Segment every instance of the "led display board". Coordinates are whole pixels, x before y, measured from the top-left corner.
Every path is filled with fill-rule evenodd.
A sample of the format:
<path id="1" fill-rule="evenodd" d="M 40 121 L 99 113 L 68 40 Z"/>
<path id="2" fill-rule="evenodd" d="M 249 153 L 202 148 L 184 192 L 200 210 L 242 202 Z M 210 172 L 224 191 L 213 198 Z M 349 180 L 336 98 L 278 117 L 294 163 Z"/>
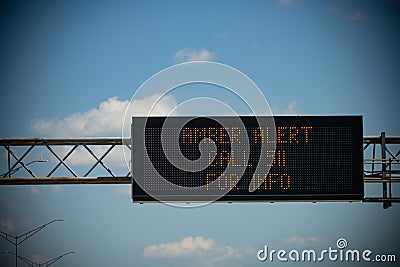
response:
<path id="1" fill-rule="evenodd" d="M 158 201 L 162 200 L 183 202 L 200 201 L 208 201 L 213 197 L 219 201 L 360 201 L 364 196 L 363 181 L 362 116 L 285 116 L 265 117 L 243 116 L 234 117 L 132 117 L 132 124 L 132 197 L 134 202 Z"/>

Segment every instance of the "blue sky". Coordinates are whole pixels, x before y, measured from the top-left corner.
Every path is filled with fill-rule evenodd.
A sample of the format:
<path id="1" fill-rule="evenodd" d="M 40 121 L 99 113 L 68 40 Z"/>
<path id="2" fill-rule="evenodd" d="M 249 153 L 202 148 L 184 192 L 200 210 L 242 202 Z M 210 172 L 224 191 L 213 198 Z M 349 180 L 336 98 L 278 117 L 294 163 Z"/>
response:
<path id="1" fill-rule="evenodd" d="M 273 110 L 278 113 L 303 114 L 362 114 L 364 122 L 364 135 L 377 135 L 383 130 L 389 135 L 400 135 L 398 100 L 400 96 L 400 34 L 398 30 L 400 7 L 399 1 L 310 1 L 283 0 L 275 1 L 3 1 L 0 7 L 0 80 L 2 104 L 0 108 L 0 137 L 46 137 L 121 136 L 121 119 L 117 119 L 137 88 L 153 74 L 176 63 L 199 59 L 220 62 L 238 69 L 251 78 L 261 89 Z M 338 203 L 215 204 L 200 208 L 188 209 L 173 208 L 160 204 L 132 205 L 128 187 L 114 186 L 18 186 L 0 187 L 0 225 L 2 230 L 18 234 L 58 217 L 67 218 L 65 222 L 53 224 L 20 247 L 21 255 L 41 262 L 73 249 L 78 252 L 57 262 L 58 266 L 84 265 L 91 266 L 253 266 L 269 264 L 258 262 L 254 252 L 267 244 L 276 248 L 325 248 L 334 244 L 338 238 L 345 237 L 352 247 L 373 249 L 377 251 L 400 254 L 398 243 L 400 237 L 396 222 L 400 217 L 399 206 L 383 211 L 380 204 Z M 164 108 L 168 108 L 185 98 L 197 96 L 200 87 L 189 87 L 171 95 Z M 0 266 L 12 264 L 14 258 L 0 253 Z M 7 242 L 0 240 L 0 251 L 14 249 Z M 236 102 L 222 92 L 216 92 L 216 96 Z M 109 161 L 118 166 L 118 155 Z M 149 98 L 135 104 L 145 106 Z M 2 159 L 0 166 L 2 173 L 6 165 Z M 206 88 L 201 94 L 215 92 Z"/>

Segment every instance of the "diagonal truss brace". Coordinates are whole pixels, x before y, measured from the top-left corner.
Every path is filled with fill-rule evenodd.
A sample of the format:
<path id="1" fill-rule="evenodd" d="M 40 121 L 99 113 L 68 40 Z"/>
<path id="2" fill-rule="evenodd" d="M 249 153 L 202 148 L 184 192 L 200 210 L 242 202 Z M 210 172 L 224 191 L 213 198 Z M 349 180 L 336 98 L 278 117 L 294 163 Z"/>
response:
<path id="1" fill-rule="evenodd" d="M 76 145 L 61 159 L 57 154 L 50 146 L 46 144 L 45 147 L 57 158 L 59 162 L 50 172 L 47 176 L 48 177 L 49 177 L 59 168 L 61 164 L 65 166 L 70 173 L 75 177 L 78 177 L 76 173 L 65 163 L 65 161 L 72 153 L 78 146 L 79 145 Z"/>
<path id="2" fill-rule="evenodd" d="M 102 161 L 109 153 L 115 146 L 116 145 L 111 145 L 107 151 L 99 158 L 95 155 L 93 151 L 86 145 L 83 145 L 83 147 L 87 149 L 92 156 L 96 159 L 96 163 L 84 174 L 84 177 L 87 177 L 93 170 L 99 164 L 101 164 L 104 169 L 113 177 L 115 177 L 115 176 L 112 172 Z"/>
<path id="3" fill-rule="evenodd" d="M 112 168 L 108 167 L 104 161 L 104 160 L 110 153 L 110 152 L 118 147 L 125 147 L 131 150 L 130 139 L 112 138 L 84 138 L 66 139 L 36 138 L 0 138 L 0 147 L 3 146 L 6 150 L 8 154 L 7 169 L 4 173 L 0 170 L 0 177 L 5 178 L 12 178 L 14 173 L 23 168 L 28 172 L 30 177 L 37 178 L 33 171 L 27 166 L 35 162 L 44 162 L 44 160 L 35 160 L 25 164 L 27 155 L 32 154 L 32 150 L 36 147 L 43 147 L 55 157 L 56 162 L 53 168 L 47 173 L 46 178 L 55 178 L 51 176 L 63 166 L 64 166 L 72 177 L 79 178 L 79 176 L 72 165 L 67 162 L 69 158 L 74 157 L 73 152 L 80 148 L 85 149 L 94 160 L 95 160 L 93 164 L 88 164 L 88 169 L 82 177 L 88 177 L 99 164 L 107 173 L 111 177 L 118 178 Z M 71 147 L 64 156 L 60 156 L 60 152 L 53 148 L 57 146 Z M 109 147 L 104 151 L 97 155 L 90 146 L 99 147 Z M 24 153 L 19 157 L 14 149 L 17 147 L 28 147 Z M 15 159 L 15 163 L 11 166 L 11 157 Z M 124 176 L 125 177 L 130 177 L 130 171 Z M 7 182 L 4 180 L 0 180 L 2 182 Z M 45 179 L 48 181 L 51 179 Z"/>
<path id="4" fill-rule="evenodd" d="M 2 174 L 3 179 L 5 177 L 11 177 L 12 174 L 20 168 L 23 167 L 32 177 L 36 177 L 32 171 L 26 166 L 29 164 L 24 164 L 22 161 L 29 153 L 34 147 L 34 145 L 31 145 L 21 157 L 19 159 L 11 149 L 10 146 L 4 146 L 5 148 L 8 152 L 8 161 L 10 164 L 10 155 L 12 155 L 16 161 L 14 165 L 11 168 L 9 167 L 7 172 L 3 175 Z M 22 167 L 16 168 L 16 167 L 19 163 L 21 166 Z"/>

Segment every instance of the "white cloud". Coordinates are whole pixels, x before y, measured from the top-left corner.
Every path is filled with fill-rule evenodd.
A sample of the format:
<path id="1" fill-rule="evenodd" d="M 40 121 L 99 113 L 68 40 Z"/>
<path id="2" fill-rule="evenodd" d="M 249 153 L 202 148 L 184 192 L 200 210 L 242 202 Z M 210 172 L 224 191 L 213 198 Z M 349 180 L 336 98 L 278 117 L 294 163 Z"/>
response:
<path id="1" fill-rule="evenodd" d="M 185 48 L 176 52 L 174 56 L 175 60 L 179 62 L 199 61 L 205 61 L 214 59 L 216 54 L 204 48 L 198 51 L 187 48 Z"/>
<path id="2" fill-rule="evenodd" d="M 208 251 L 214 248 L 215 244 L 214 240 L 210 239 L 205 239 L 202 237 L 187 237 L 177 242 L 173 242 L 160 244 L 156 245 L 152 245 L 145 247 L 143 252 L 143 256 L 147 257 L 164 258 L 189 257 L 193 256 L 204 251 Z"/>
<path id="3" fill-rule="evenodd" d="M 348 17 L 349 20 L 356 21 L 366 21 L 374 19 L 371 16 L 367 15 L 361 11 L 359 10 L 357 11 L 353 14 L 352 14 L 349 16 Z"/>
<path id="4" fill-rule="evenodd" d="M 115 96 L 105 101 L 101 102 L 98 108 L 94 108 L 84 113 L 79 112 L 71 115 L 63 119 L 56 119 L 47 121 L 43 120 L 36 121 L 31 127 L 37 132 L 49 136 L 66 136 L 70 137 L 77 136 L 86 136 L 90 135 L 94 136 L 114 134 L 122 128 L 122 119 L 121 114 L 123 114 L 129 102 L 130 101 L 119 101 Z M 117 118 L 121 118 L 121 120 L 115 119 Z"/>
<path id="5" fill-rule="evenodd" d="M 288 106 L 283 112 L 283 114 L 288 115 L 295 115 L 296 113 L 296 101 L 292 101 L 294 102 L 291 102 Z"/>
<path id="6" fill-rule="evenodd" d="M 295 235 L 291 236 L 282 240 L 282 243 L 290 245 L 297 245 L 295 244 L 302 245 L 310 245 L 320 243 L 322 242 L 322 239 L 318 237 L 310 236 L 306 237 Z"/>
<path id="7" fill-rule="evenodd" d="M 272 111 L 274 115 L 297 115 L 298 113 L 297 108 L 296 110 L 296 105 L 297 105 L 296 101 L 292 101 L 282 112 L 277 106 L 272 106 Z"/>
<path id="8" fill-rule="evenodd" d="M 278 0 L 278 4 L 280 5 L 287 6 L 293 6 L 295 4 L 296 0 Z"/>
<path id="9" fill-rule="evenodd" d="M 223 246 L 219 245 L 212 239 L 207 239 L 201 236 L 197 237 L 193 237 L 189 236 L 182 239 L 182 240 L 175 242 L 171 242 L 153 245 L 150 245 L 144 248 L 143 252 L 143 256 L 147 258 L 166 259 L 185 259 L 189 261 L 189 266 L 202 266 L 207 267 L 219 265 L 224 262 L 232 260 L 234 261 L 243 258 L 245 254 L 252 252 L 255 250 L 247 248 L 240 251 L 230 246 Z M 228 266 L 232 266 L 231 262 Z"/>
<path id="10" fill-rule="evenodd" d="M 9 233 L 14 229 L 14 225 L 12 221 L 13 220 L 6 219 L 0 219 L 0 230 L 5 232 Z"/>
<path id="11" fill-rule="evenodd" d="M 32 128 L 37 132 L 46 136 L 63 137 L 78 137 L 121 136 L 123 123 L 126 110 L 129 105 L 127 117 L 138 116 L 145 116 L 152 106 L 157 102 L 157 104 L 152 111 L 151 115 L 167 115 L 177 104 L 176 97 L 170 94 L 165 96 L 158 102 L 157 101 L 161 96 L 161 94 L 154 94 L 154 95 L 133 101 L 130 105 L 128 100 L 120 100 L 116 97 L 112 97 L 100 103 L 98 107 L 89 110 L 84 112 L 78 112 L 64 118 L 49 120 L 40 120 L 36 121 L 32 124 Z M 90 164 L 94 164 L 96 160 L 84 147 L 80 146 L 65 160 L 71 166 L 86 166 Z M 112 149 L 102 161 L 108 167 L 119 167 L 127 169 L 123 150 L 121 146 L 117 146 Z M 88 146 L 99 159 L 109 148 L 109 146 Z M 67 154 L 72 147 L 70 146 L 52 146 L 53 150 L 62 158 Z M 49 151 L 45 151 L 45 153 L 40 156 L 58 164 L 58 161 Z M 55 193 L 60 192 L 61 187 L 53 187 L 50 192 Z M 40 189 L 31 187 L 31 194 L 38 194 Z M 124 132 L 129 134 L 130 124 L 126 123 Z M 99 164 L 94 171 L 99 170 L 106 172 L 101 165 Z M 125 170 L 121 170 L 125 176 Z M 94 174 L 92 172 L 89 176 Z"/>
<path id="12" fill-rule="evenodd" d="M 35 131 L 46 136 L 66 137 L 103 136 L 121 136 L 123 121 L 126 109 L 130 101 L 126 100 L 121 101 L 116 97 L 112 97 L 104 101 L 101 102 L 98 107 L 82 113 L 82 112 L 75 113 L 63 119 L 43 120 L 34 121 L 32 127 Z M 145 98 L 133 101 L 130 106 L 130 113 L 137 115 L 147 115 L 146 113 L 152 106 L 160 96 L 159 93 Z M 171 95 L 167 95 L 158 102 L 151 115 L 164 115 L 169 113 L 176 105 L 176 101 L 175 97 Z"/>

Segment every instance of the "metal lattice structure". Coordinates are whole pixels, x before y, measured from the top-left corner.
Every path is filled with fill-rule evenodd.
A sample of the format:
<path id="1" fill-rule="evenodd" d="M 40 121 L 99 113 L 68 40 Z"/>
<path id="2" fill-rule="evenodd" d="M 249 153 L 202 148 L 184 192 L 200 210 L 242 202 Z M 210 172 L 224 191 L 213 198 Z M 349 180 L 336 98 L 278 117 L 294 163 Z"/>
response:
<path id="1" fill-rule="evenodd" d="M 76 138 L 72 139 L 48 138 L 4 138 L 0 140 L 0 145 L 5 151 L 0 160 L 0 185 L 29 185 L 52 184 L 131 184 L 131 176 L 126 166 L 124 175 L 117 175 L 116 169 L 122 169 L 106 162 L 112 152 L 123 147 L 131 150 L 130 139 L 112 138 Z M 400 202 L 400 197 L 394 197 L 392 184 L 400 181 L 400 137 L 386 137 L 384 133 L 376 137 L 364 137 L 364 184 L 381 184 L 382 191 L 381 196 L 373 197 L 364 196 L 364 202 L 382 202 L 385 209 L 390 207 L 393 202 Z M 84 159 L 91 158 L 92 162 L 88 163 L 83 167 L 78 164 L 69 162 L 73 156 L 82 156 L 82 151 L 87 152 Z M 53 160 L 45 160 L 38 158 L 28 159 L 36 147 L 42 150 L 41 155 L 51 156 Z M 44 175 L 37 175 L 35 170 L 39 169 L 39 164 L 34 163 L 46 162 L 48 170 Z M 103 171 L 103 175 L 96 175 L 94 171 L 97 167 Z M 65 175 L 55 175 L 62 167 Z M 78 175 L 77 168 L 83 173 Z M 41 163 L 40 170 L 43 167 Z"/>
<path id="2" fill-rule="evenodd" d="M 400 202 L 400 197 L 393 197 L 393 190 L 392 183 L 400 182 L 400 137 L 386 137 L 383 131 L 379 137 L 364 137 L 364 183 L 378 183 L 382 184 L 382 195 L 379 197 L 364 197 L 364 202 L 383 202 L 383 206 L 385 209 L 391 206 L 393 202 Z"/>
<path id="3" fill-rule="evenodd" d="M 122 175 L 116 175 L 114 170 L 106 164 L 105 159 L 109 156 L 112 151 L 123 146 L 130 150 L 130 139 L 112 138 L 76 138 L 72 139 L 50 138 L 5 138 L 0 140 L 0 144 L 6 151 L 6 171 L 1 173 L 0 184 L 18 185 L 22 184 L 95 184 L 129 184 L 131 181 L 131 176 L 129 171 L 126 167 L 126 174 Z M 87 165 L 85 171 L 79 175 L 74 164 L 67 162 L 74 156 L 74 152 L 83 151 L 87 152 L 86 156 L 91 158 L 93 162 Z M 53 157 L 53 160 L 45 160 L 37 157 L 33 160 L 27 160 L 28 156 L 33 153 L 33 149 L 40 147 L 49 155 Z M 43 175 L 38 176 L 33 169 L 38 169 L 38 165 L 29 165 L 41 162 L 46 162 L 51 168 Z M 96 167 L 100 167 L 105 171 L 105 175 L 101 176 L 93 176 L 93 172 Z M 60 168 L 65 168 L 66 172 L 61 176 L 54 175 Z M 96 155 L 93 148 L 102 148 L 102 151 Z M 15 151 L 18 150 L 19 154 Z"/>

